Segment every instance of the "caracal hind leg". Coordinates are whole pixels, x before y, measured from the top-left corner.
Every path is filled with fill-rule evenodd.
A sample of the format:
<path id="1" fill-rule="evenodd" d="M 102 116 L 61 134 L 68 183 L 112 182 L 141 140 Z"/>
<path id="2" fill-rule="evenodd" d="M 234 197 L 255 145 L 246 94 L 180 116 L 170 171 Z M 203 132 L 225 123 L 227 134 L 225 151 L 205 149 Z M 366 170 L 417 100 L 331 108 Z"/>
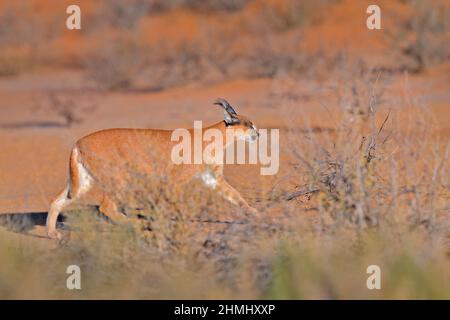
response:
<path id="1" fill-rule="evenodd" d="M 127 219 L 125 215 L 118 210 L 118 207 L 115 201 L 114 201 L 109 197 L 105 195 L 103 198 L 103 200 L 100 205 L 99 210 L 114 223 L 123 223 L 127 221 Z"/>
<path id="2" fill-rule="evenodd" d="M 47 225 L 47 233 L 50 238 L 57 239 L 61 239 L 61 235 L 56 229 L 57 219 L 60 213 L 67 205 L 71 203 L 73 199 L 68 198 L 68 186 L 64 190 L 52 203 L 47 216 L 46 227 Z"/>
<path id="3" fill-rule="evenodd" d="M 52 238 L 61 238 L 60 233 L 56 231 L 56 224 L 59 213 L 76 199 L 77 201 L 84 200 L 85 196 L 89 196 L 92 192 L 93 179 L 82 163 L 79 154 L 78 148 L 76 146 L 72 151 L 70 158 L 68 185 L 64 191 L 55 199 L 51 205 L 47 218 L 47 229 L 48 235 Z"/>

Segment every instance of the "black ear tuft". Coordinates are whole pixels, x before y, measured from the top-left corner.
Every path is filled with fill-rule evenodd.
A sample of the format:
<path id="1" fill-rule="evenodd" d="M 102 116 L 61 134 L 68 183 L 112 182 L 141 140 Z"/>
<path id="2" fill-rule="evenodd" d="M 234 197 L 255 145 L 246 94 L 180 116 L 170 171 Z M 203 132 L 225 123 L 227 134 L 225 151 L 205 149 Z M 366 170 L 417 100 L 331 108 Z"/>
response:
<path id="1" fill-rule="evenodd" d="M 214 104 L 219 105 L 228 113 L 232 116 L 237 115 L 237 114 L 232 106 L 226 100 L 222 98 L 218 98 L 214 103 Z"/>

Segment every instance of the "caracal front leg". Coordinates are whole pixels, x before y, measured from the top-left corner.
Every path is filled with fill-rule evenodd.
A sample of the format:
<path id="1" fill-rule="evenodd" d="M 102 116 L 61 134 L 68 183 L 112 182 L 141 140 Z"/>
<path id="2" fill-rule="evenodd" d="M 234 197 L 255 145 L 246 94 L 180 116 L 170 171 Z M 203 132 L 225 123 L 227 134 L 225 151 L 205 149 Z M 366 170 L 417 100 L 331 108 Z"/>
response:
<path id="1" fill-rule="evenodd" d="M 257 210 L 248 204 L 247 202 L 236 189 L 231 186 L 221 175 L 217 180 L 217 189 L 221 194 L 224 198 L 232 203 L 241 207 L 248 213 L 252 214 L 256 214 Z"/>

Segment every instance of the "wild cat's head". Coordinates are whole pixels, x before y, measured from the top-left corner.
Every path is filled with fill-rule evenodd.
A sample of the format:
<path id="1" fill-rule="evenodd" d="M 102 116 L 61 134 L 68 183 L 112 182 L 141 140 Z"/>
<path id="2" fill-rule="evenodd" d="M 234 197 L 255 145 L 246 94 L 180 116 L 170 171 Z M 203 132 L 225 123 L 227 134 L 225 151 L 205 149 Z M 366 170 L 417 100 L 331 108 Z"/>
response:
<path id="1" fill-rule="evenodd" d="M 233 130 L 233 134 L 235 138 L 240 140 L 244 140 L 248 142 L 254 142 L 258 139 L 259 135 L 258 131 L 256 127 L 251 120 L 247 117 L 242 115 L 238 115 L 234 109 L 229 102 L 222 98 L 218 98 L 214 103 L 215 104 L 221 106 L 224 112 L 224 120 L 227 130 Z"/>

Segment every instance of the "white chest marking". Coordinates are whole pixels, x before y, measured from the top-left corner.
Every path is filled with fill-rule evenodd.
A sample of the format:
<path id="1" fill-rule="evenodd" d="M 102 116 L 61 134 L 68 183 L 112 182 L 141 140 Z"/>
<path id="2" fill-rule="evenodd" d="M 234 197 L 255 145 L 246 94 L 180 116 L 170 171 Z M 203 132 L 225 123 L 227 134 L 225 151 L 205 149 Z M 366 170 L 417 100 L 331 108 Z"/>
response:
<path id="1" fill-rule="evenodd" d="M 208 170 L 201 173 L 200 176 L 201 179 L 206 186 L 210 188 L 215 189 L 217 185 L 217 180 L 214 175 L 211 171 Z"/>

